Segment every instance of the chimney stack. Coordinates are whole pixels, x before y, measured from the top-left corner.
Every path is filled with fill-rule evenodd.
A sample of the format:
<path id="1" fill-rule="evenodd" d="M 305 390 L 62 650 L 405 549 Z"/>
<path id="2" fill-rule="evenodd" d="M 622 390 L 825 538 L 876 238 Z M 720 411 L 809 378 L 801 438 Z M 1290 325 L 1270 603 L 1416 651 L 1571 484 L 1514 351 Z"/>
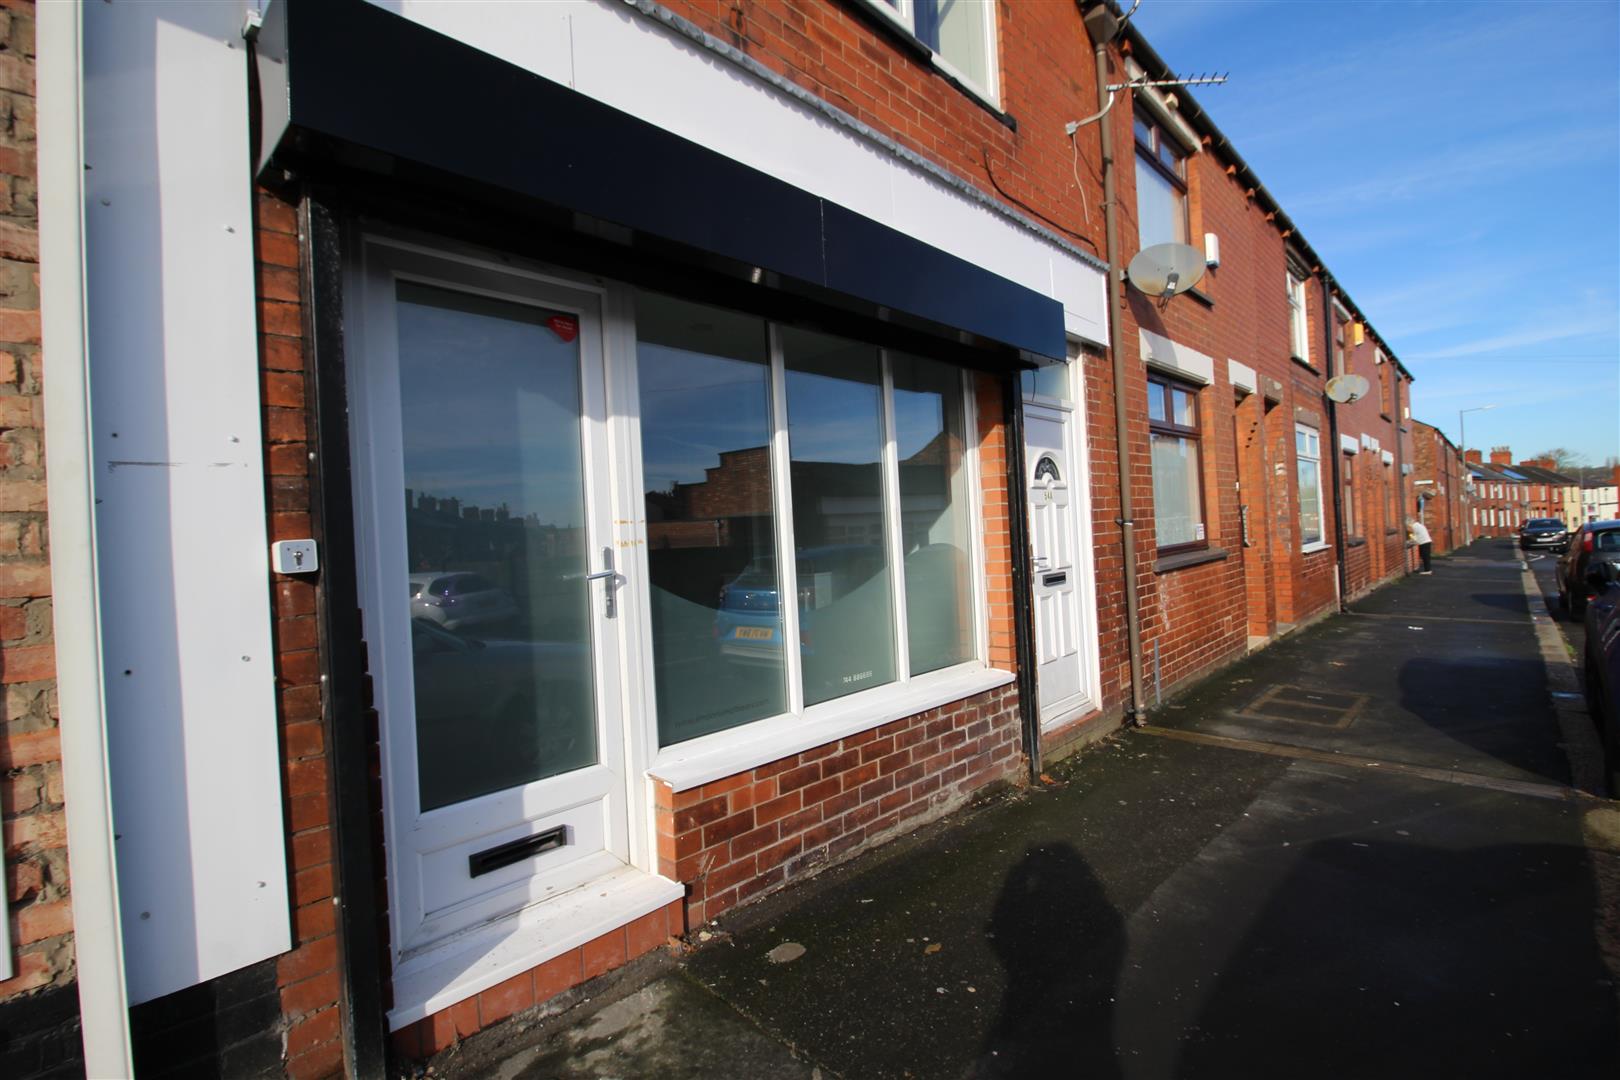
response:
<path id="1" fill-rule="evenodd" d="M 1475 449 L 1468 449 L 1464 451 L 1464 458 L 1466 462 L 1474 464 L 1482 464 L 1482 451 Z"/>
<path id="2" fill-rule="evenodd" d="M 1504 446 L 1496 446 L 1491 449 L 1490 462 L 1493 466 L 1512 466 L 1512 456 L 1510 447 Z"/>

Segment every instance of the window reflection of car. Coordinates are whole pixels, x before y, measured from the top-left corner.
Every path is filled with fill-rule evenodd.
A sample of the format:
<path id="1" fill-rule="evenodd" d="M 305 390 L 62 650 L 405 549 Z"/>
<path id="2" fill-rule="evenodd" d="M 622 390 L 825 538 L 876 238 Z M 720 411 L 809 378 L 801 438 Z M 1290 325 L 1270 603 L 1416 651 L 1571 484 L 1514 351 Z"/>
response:
<path id="1" fill-rule="evenodd" d="M 847 646 L 859 651 L 869 640 L 872 627 L 844 626 L 846 618 L 869 624 L 874 613 L 864 609 L 829 610 L 885 569 L 885 551 L 878 545 L 832 545 L 799 551 L 796 567 L 801 652 L 805 657 Z M 740 662 L 779 663 L 782 642 L 775 557 L 763 556 L 755 559 L 734 579 L 722 587 L 714 632 L 723 655 Z M 951 545 L 931 544 L 916 549 L 905 557 L 905 570 L 915 581 L 958 581 L 962 554 Z M 938 621 L 940 633 L 955 635 L 959 617 L 953 588 L 934 591 L 934 609 L 923 613 L 922 622 Z"/>
<path id="2" fill-rule="evenodd" d="M 454 571 L 435 573 L 414 573 L 410 575 L 409 585 L 412 617 L 426 619 L 439 626 L 452 630 L 492 623 L 511 618 L 516 614 L 517 606 L 510 593 L 475 572 Z"/>
<path id="3" fill-rule="evenodd" d="M 589 650 L 583 643 L 468 638 L 421 617 L 411 619 L 416 721 L 420 755 L 428 766 L 422 770 L 424 808 L 500 789 L 594 761 L 594 732 Z M 479 791 L 465 789 L 475 782 Z"/>

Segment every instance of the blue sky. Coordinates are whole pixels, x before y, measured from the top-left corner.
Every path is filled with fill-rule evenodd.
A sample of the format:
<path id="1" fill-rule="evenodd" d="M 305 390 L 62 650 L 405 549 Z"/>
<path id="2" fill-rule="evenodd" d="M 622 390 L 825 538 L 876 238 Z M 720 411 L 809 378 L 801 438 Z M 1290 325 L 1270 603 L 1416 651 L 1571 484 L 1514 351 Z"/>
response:
<path id="1" fill-rule="evenodd" d="M 1522 3 L 1143 0 L 1134 20 L 1167 63 L 1184 74 L 1231 72 L 1230 83 L 1194 92 L 1414 377 L 1413 414 L 1457 438 L 1459 409 L 1496 405 L 1466 417 L 1470 446 L 1510 445 L 1516 460 L 1563 446 L 1593 465 L 1620 454 L 1620 4 L 1610 0 Z"/>

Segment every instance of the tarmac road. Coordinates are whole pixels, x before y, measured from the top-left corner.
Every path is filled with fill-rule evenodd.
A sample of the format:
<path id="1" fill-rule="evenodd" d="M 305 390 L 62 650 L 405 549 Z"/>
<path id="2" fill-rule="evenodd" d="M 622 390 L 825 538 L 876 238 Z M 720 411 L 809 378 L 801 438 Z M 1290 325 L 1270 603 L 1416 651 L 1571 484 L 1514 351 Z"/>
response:
<path id="1" fill-rule="evenodd" d="M 448 1075 L 743 1077 L 1620 1077 L 1620 808 L 1572 789 L 1544 636 L 1531 615 L 1542 602 L 1510 543 L 1486 542 L 1436 562 L 1433 577 L 1410 577 L 1234 666 L 1162 708 L 1148 728 L 1123 734 L 1052 770 L 1057 782 L 971 809 L 729 917 L 697 952 L 642 985 L 603 989 L 588 1019 L 578 1009 L 500 1043 L 472 1041 L 436 1066 Z"/>

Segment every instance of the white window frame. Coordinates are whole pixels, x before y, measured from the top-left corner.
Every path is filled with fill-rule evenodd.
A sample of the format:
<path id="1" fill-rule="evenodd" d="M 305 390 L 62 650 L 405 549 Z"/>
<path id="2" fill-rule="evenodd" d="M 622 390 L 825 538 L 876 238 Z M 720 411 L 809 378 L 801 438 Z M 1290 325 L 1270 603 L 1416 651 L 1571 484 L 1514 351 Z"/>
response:
<path id="1" fill-rule="evenodd" d="M 1296 494 L 1298 494 L 1298 463 L 1300 459 L 1312 461 L 1316 466 L 1317 477 L 1316 492 L 1317 518 L 1321 535 L 1317 541 L 1304 541 L 1302 535 L 1301 552 L 1308 553 L 1328 549 L 1325 509 L 1324 481 L 1322 467 L 1321 436 L 1319 430 L 1303 423 L 1296 422 L 1296 459 L 1295 480 Z M 1298 448 L 1298 437 L 1301 433 L 1316 441 L 1316 455 L 1301 452 Z M 1301 501 L 1300 510 L 1304 510 L 1304 505 Z"/>
<path id="2" fill-rule="evenodd" d="M 999 54 L 994 1 L 986 0 L 978 5 L 983 12 L 986 46 L 986 68 L 988 85 L 982 85 L 965 74 L 948 60 L 941 53 L 919 37 L 916 31 L 915 10 L 916 0 L 862 0 L 865 5 L 902 29 L 929 51 L 932 64 L 966 90 L 999 112 L 1001 108 L 999 94 Z"/>
<path id="3" fill-rule="evenodd" d="M 964 428 L 964 466 L 971 544 L 969 581 L 973 655 L 961 663 L 919 675 L 911 674 L 901 529 L 898 456 L 893 417 L 893 379 L 890 350 L 880 348 L 883 430 L 882 458 L 885 541 L 890 560 L 891 611 L 895 630 L 895 680 L 807 707 L 804 701 L 797 604 L 782 604 L 783 662 L 788 707 L 785 712 L 666 746 L 659 745 L 650 611 L 643 598 L 636 615 L 642 638 L 642 738 L 651 755 L 646 773 L 680 791 L 715 780 L 1009 683 L 1015 676 L 988 665 L 988 610 L 986 604 L 984 517 L 972 372 L 959 368 Z M 768 328 L 771 359 L 771 458 L 777 552 L 795 552 L 786 388 L 786 363 L 778 323 L 762 318 Z M 780 596 L 797 597 L 796 558 L 778 557 Z M 644 521 L 636 548 L 634 572 L 642 582 L 650 580 Z M 634 374 L 635 356 L 631 349 L 619 387 L 629 400 L 639 400 Z M 634 452 L 639 476 L 640 451 L 638 430 Z"/>
<path id="4" fill-rule="evenodd" d="M 1290 314 L 1290 348 L 1292 357 L 1308 364 L 1310 360 L 1309 350 L 1308 297 L 1304 278 L 1289 268 L 1286 272 L 1287 288 L 1287 298 Z"/>

